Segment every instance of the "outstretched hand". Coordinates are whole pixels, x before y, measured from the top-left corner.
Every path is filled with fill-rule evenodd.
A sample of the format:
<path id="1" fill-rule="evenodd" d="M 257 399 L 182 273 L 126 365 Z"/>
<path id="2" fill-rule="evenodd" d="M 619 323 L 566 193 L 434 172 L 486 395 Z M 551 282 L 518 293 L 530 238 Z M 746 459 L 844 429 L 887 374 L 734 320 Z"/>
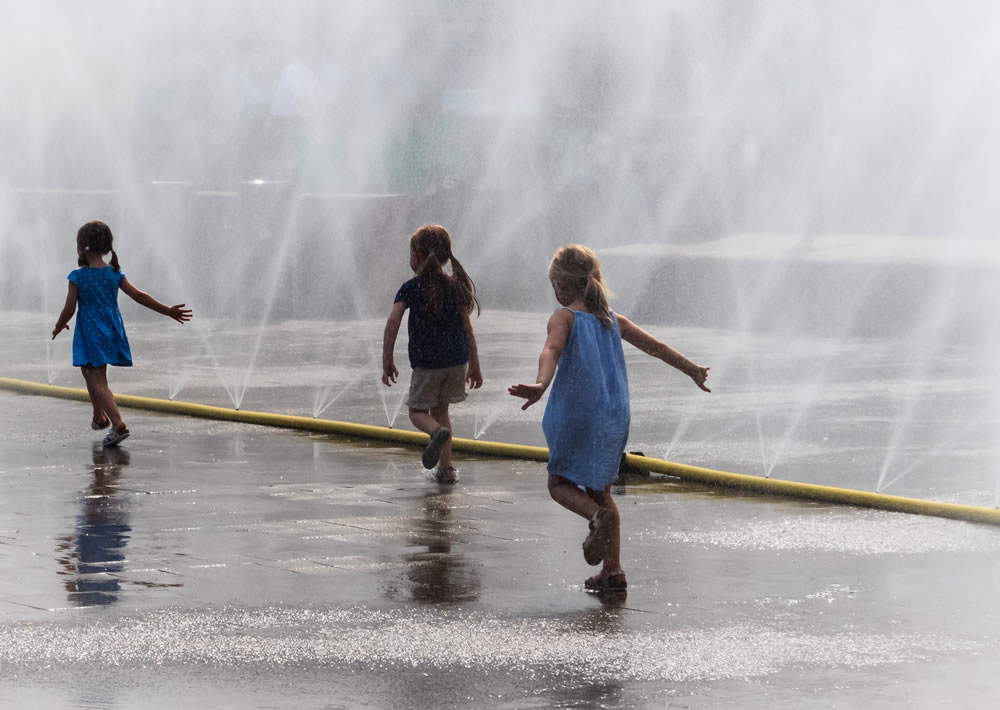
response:
<path id="1" fill-rule="evenodd" d="M 57 327 L 53 329 L 52 334 L 52 339 L 54 340 L 57 336 L 58 334 L 64 330 L 69 330 L 69 325 L 65 325 L 61 328 Z"/>
<path id="2" fill-rule="evenodd" d="M 545 388 L 542 384 L 537 383 L 535 384 L 516 384 L 508 388 L 509 394 L 513 396 L 523 398 L 527 400 L 521 408 L 523 411 L 541 399 L 542 395 L 544 394 Z"/>
<path id="3" fill-rule="evenodd" d="M 166 314 L 181 324 L 192 319 L 192 310 L 184 307 L 187 304 L 178 304 L 169 307 Z"/>
<path id="4" fill-rule="evenodd" d="M 705 384 L 708 374 L 710 368 L 706 367 L 696 366 L 696 371 L 691 376 L 697 386 L 704 391 L 711 392 L 711 391 Z"/>

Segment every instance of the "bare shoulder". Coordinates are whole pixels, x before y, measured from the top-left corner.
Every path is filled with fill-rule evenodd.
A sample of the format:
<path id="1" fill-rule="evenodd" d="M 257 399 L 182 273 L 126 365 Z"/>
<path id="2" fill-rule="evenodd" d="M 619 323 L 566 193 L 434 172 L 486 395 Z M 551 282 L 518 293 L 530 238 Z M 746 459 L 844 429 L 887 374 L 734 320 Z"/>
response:
<path id="1" fill-rule="evenodd" d="M 574 312 L 566 308 L 560 308 L 554 312 L 550 317 L 548 324 L 549 329 L 555 328 L 568 328 L 572 326 L 575 317 Z"/>
<path id="2" fill-rule="evenodd" d="M 551 315 L 547 325 L 546 347 L 559 352 L 567 341 L 572 330 L 575 316 L 572 311 L 565 309 L 560 309 Z"/>

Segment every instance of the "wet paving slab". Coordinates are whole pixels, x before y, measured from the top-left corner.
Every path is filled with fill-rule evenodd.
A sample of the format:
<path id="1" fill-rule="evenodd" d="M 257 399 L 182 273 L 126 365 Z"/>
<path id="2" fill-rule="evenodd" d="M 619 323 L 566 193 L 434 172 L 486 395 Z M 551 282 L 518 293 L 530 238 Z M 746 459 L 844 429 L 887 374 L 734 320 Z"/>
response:
<path id="1" fill-rule="evenodd" d="M 586 526 L 547 498 L 542 463 L 460 457 L 461 482 L 451 487 L 427 479 L 415 450 L 267 428 L 128 411 L 133 436 L 118 450 L 100 450 L 85 404 L 0 393 L 5 433 L 0 452 L 0 706 L 49 708 L 634 707 L 991 707 L 1000 684 L 1000 621 L 994 601 L 1000 588 L 1000 530 L 968 523 L 716 491 L 663 478 L 629 479 L 615 489 L 623 516 L 623 561 L 631 582 L 627 595 L 599 596 L 584 592 L 581 580 L 591 572 L 579 550 Z"/>

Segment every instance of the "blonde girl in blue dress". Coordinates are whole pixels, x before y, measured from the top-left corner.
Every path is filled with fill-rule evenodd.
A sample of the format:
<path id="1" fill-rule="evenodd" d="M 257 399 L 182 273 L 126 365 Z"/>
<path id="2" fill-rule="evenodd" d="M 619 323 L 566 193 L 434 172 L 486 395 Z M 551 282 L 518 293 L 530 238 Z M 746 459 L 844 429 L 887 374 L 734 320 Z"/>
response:
<path id="1" fill-rule="evenodd" d="M 552 389 L 543 418 L 543 429 L 549 449 L 548 490 L 555 502 L 588 520 L 589 532 L 583 544 L 584 559 L 591 565 L 604 564 L 600 572 L 585 580 L 585 588 L 597 590 L 625 590 L 628 584 L 620 560 L 620 516 L 609 487 L 616 477 L 629 434 L 630 414 L 628 383 L 622 340 L 684 372 L 705 392 L 708 367 L 700 367 L 623 316 L 609 310 L 607 290 L 598 259 L 588 247 L 568 244 L 558 249 L 549 265 L 549 277 L 561 308 L 550 317 L 535 384 L 513 384 L 508 393 L 527 400 L 522 410 L 537 402 L 552 383 Z"/>
<path id="2" fill-rule="evenodd" d="M 61 331 L 69 329 L 68 321 L 77 313 L 73 342 L 73 365 L 81 368 L 93 407 L 92 430 L 111 429 L 102 441 L 105 447 L 116 446 L 130 434 L 117 406 L 107 381 L 107 365 L 132 367 L 130 349 L 117 299 L 119 289 L 143 306 L 183 323 L 191 319 L 193 312 L 182 304 L 167 306 L 134 286 L 122 273 L 113 244 L 113 235 L 108 225 L 99 221 L 91 221 L 81 227 L 77 235 L 78 268 L 69 274 L 67 299 L 52 333 L 53 340 Z M 105 263 L 104 256 L 110 253 L 110 263 Z"/>

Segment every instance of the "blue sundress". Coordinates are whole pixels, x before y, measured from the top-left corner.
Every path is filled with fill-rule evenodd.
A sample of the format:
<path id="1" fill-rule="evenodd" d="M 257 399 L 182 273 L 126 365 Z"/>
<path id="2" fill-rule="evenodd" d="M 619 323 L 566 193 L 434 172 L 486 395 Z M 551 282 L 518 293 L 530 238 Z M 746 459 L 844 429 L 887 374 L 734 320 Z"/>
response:
<path id="1" fill-rule="evenodd" d="M 115 271 L 110 265 L 102 268 L 84 267 L 75 270 L 68 275 L 68 279 L 78 287 L 77 313 L 73 341 L 73 366 L 99 367 L 105 365 L 132 366 L 132 357 L 117 299 L 118 292 L 124 273 Z"/>
<path id="2" fill-rule="evenodd" d="M 612 313 L 612 329 L 607 328 L 592 314 L 574 310 L 574 323 L 560 357 L 543 418 L 542 425 L 549 451 L 548 474 L 563 476 L 578 485 L 591 490 L 604 490 L 616 477 L 629 434 L 630 412 L 628 382 L 620 332 L 617 320 Z"/>

